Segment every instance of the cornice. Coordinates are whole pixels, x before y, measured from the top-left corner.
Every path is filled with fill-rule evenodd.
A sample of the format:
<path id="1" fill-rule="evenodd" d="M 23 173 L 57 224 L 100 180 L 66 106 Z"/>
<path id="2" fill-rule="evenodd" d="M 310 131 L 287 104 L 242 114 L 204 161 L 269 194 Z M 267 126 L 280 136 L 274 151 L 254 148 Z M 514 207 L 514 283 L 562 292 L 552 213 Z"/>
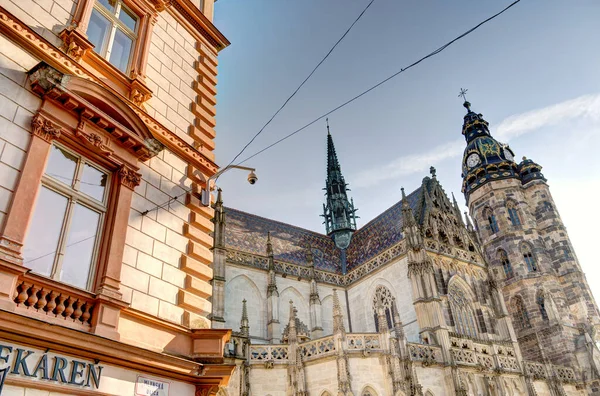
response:
<path id="1" fill-rule="evenodd" d="M 216 163 L 200 154 L 194 147 L 169 130 L 139 107 L 132 101 L 101 81 L 85 68 L 80 65 L 25 24 L 0 5 L 0 32 L 39 59 L 47 63 L 62 73 L 77 76 L 96 83 L 107 89 L 116 95 L 134 111 L 143 121 L 154 136 L 158 140 L 177 155 L 199 169 L 210 175 L 214 174 L 218 169 Z"/>
<path id="2" fill-rule="evenodd" d="M 200 35 L 212 45 L 213 45 L 218 52 L 231 44 L 229 41 L 214 25 L 196 6 L 192 4 L 190 0 L 171 0 L 171 7 L 175 9 L 185 20 L 193 26 Z"/>

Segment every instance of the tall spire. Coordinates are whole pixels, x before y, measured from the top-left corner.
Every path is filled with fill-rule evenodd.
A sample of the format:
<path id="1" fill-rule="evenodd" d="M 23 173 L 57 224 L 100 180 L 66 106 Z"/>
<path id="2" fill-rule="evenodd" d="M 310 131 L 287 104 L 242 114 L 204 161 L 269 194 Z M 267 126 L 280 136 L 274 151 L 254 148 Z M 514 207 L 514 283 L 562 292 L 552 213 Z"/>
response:
<path id="1" fill-rule="evenodd" d="M 345 330 L 343 318 L 342 310 L 338 295 L 336 289 L 333 289 L 333 333 L 341 333 L 345 334 Z"/>
<path id="2" fill-rule="evenodd" d="M 242 304 L 242 314 L 240 330 L 243 336 L 248 337 L 249 335 L 249 322 L 246 303 L 247 303 L 246 299 L 243 299 Z"/>
<path id="3" fill-rule="evenodd" d="M 327 175 L 325 191 L 326 191 L 326 202 L 323 206 L 323 215 L 327 234 L 331 236 L 335 242 L 337 247 L 341 249 L 346 249 L 349 245 L 353 233 L 356 229 L 356 210 L 352 200 L 349 200 L 347 193 L 349 190 L 342 174 L 332 137 L 329 130 L 329 124 L 327 123 L 328 134 L 327 137 Z"/>

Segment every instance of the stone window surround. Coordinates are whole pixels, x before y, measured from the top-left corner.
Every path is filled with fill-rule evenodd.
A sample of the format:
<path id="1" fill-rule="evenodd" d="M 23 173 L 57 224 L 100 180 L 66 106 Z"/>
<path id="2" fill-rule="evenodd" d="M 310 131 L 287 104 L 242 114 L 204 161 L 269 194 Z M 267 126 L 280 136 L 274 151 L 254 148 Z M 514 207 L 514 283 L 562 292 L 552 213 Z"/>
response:
<path id="1" fill-rule="evenodd" d="M 152 97 L 152 93 L 145 83 L 145 73 L 152 32 L 152 27 L 157 22 L 158 11 L 164 10 L 164 4 L 157 0 L 154 7 L 150 7 L 146 1 L 140 0 L 120 0 L 139 17 L 139 26 L 137 30 L 137 36 L 132 49 L 128 74 L 125 74 L 103 57 L 93 50 L 93 44 L 87 39 L 87 30 L 89 22 L 96 0 L 78 0 L 76 8 L 70 26 L 63 30 L 59 35 L 63 41 L 65 53 L 78 62 L 84 62 L 92 66 L 115 90 L 131 99 L 136 105 L 140 106 Z"/>
<path id="2" fill-rule="evenodd" d="M 91 322 L 91 332 L 110 338 L 118 339 L 117 325 L 120 312 L 127 304 L 122 301 L 119 289 L 122 260 L 132 198 L 134 188 L 141 182 L 141 175 L 137 172 L 139 161 L 144 161 L 156 154 L 159 150 L 151 150 L 148 142 L 155 142 L 142 120 L 122 101 L 95 83 L 71 76 L 66 76 L 44 63 L 40 63 L 30 71 L 29 80 L 33 91 L 42 97 L 42 104 L 32 120 L 32 136 L 18 185 L 15 191 L 11 208 L 0 233 L 0 252 L 4 260 L 0 260 L 0 267 L 5 270 L 9 267 L 15 275 L 8 296 L 11 300 L 18 285 L 23 282 L 41 284 L 45 287 L 68 289 L 69 295 L 82 300 L 91 298 L 95 299 Z M 91 283 L 90 293 L 32 273 L 23 266 L 21 252 L 52 144 L 54 140 L 71 150 L 103 167 L 112 174 L 107 210 L 95 270 L 95 278 Z M 112 112 L 112 116 L 99 109 L 101 103 Z M 94 99 L 94 105 L 89 102 L 90 98 Z"/>

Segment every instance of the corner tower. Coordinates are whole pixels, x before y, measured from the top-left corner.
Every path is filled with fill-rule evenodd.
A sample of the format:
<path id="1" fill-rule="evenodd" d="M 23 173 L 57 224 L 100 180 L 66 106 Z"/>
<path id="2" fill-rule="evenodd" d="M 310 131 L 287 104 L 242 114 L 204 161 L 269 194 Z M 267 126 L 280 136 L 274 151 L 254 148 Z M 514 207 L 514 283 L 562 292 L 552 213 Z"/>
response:
<path id="1" fill-rule="evenodd" d="M 329 130 L 329 126 L 327 123 L 327 175 L 325 191 L 326 198 L 326 202 L 323 206 L 323 211 L 324 223 L 326 227 L 326 232 L 334 241 L 337 247 L 343 251 L 349 246 L 351 238 L 356 228 L 356 210 L 353 201 L 348 199 L 347 191 L 349 190 L 342 174 L 340 166 L 335 149 L 332 137 Z M 343 271 L 345 268 L 345 262 L 342 263 Z"/>
<path id="2" fill-rule="evenodd" d="M 499 142 L 490 135 L 489 125 L 482 115 L 471 110 L 471 104 L 465 100 L 466 113 L 461 131 L 467 141 L 462 166 L 463 192 L 492 274 L 501 288 L 525 359 L 570 366 L 587 379 L 596 378 L 599 369 L 592 356 L 600 352 L 592 340 L 599 324 L 598 309 L 574 252 L 565 227 L 559 215 L 540 165 L 526 158 L 520 163 L 514 162 L 514 154 L 508 145 Z"/>

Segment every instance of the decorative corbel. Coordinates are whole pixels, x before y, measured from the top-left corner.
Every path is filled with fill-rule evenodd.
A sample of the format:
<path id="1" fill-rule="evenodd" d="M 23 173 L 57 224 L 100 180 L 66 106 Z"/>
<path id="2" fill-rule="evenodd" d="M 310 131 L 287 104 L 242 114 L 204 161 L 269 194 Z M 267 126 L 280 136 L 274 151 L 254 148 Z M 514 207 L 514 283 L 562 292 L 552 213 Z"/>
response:
<path id="1" fill-rule="evenodd" d="M 141 174 L 130 168 L 124 165 L 119 169 L 118 174 L 121 184 L 130 189 L 133 190 L 140 184 L 141 180 Z"/>
<path id="2" fill-rule="evenodd" d="M 113 151 L 109 146 L 109 140 L 104 138 L 100 135 L 94 132 L 85 132 L 86 122 L 82 116 L 75 132 L 75 136 L 82 140 L 86 144 L 91 146 L 105 155 L 109 155 L 113 153 Z"/>
<path id="3" fill-rule="evenodd" d="M 55 124 L 38 113 L 32 119 L 31 125 L 33 134 L 38 137 L 50 143 L 53 139 L 59 138 L 61 133 L 61 128 L 55 125 Z"/>
<path id="4" fill-rule="evenodd" d="M 41 62 L 29 71 L 29 76 L 31 88 L 35 93 L 44 96 L 57 88 L 55 87 L 65 84 L 69 77 L 44 62 Z"/>
<path id="5" fill-rule="evenodd" d="M 172 5 L 172 0 L 151 0 L 151 1 L 154 5 L 157 11 L 161 12 Z"/>
<path id="6" fill-rule="evenodd" d="M 74 26 L 70 26 L 59 33 L 59 37 L 63 42 L 62 48 L 65 53 L 72 58 L 78 62 L 90 49 L 94 48 L 94 46 L 81 31 Z"/>
<path id="7" fill-rule="evenodd" d="M 130 99 L 136 106 L 141 107 L 143 103 L 149 100 L 152 96 L 152 92 L 141 80 L 139 74 L 132 82 L 131 84 Z"/>

